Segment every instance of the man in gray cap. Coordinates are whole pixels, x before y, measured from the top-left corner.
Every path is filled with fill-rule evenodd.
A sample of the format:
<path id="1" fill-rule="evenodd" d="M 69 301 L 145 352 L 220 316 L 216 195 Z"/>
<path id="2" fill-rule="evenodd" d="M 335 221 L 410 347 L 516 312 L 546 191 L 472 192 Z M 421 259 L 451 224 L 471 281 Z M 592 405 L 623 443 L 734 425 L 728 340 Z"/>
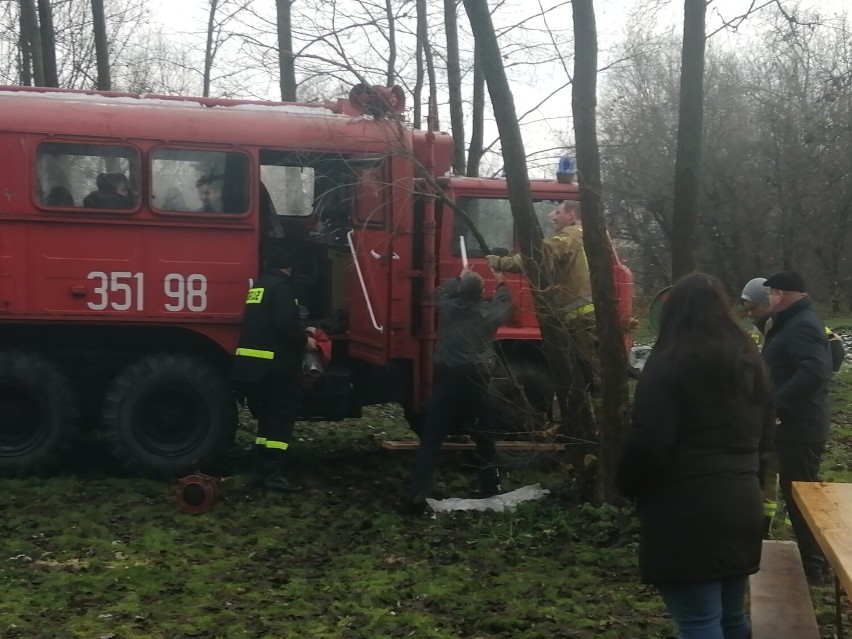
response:
<path id="1" fill-rule="evenodd" d="M 751 335 L 757 345 L 762 348 L 764 343 L 767 330 L 772 327 L 771 316 L 772 311 L 769 296 L 769 289 L 765 286 L 766 278 L 756 277 L 746 283 L 740 295 L 741 302 L 744 310 L 753 323 L 753 328 Z M 760 479 L 763 490 L 764 506 L 764 533 L 767 538 L 777 511 L 778 473 L 778 463 L 777 456 L 774 451 L 765 452 L 761 457 Z"/>
<path id="2" fill-rule="evenodd" d="M 750 280 L 744 287 L 740 297 L 744 310 L 755 326 L 752 336 L 755 342 L 762 347 L 767 329 L 767 324 L 770 324 L 771 310 L 769 295 L 769 289 L 765 286 L 766 278 L 758 277 Z"/>
<path id="3" fill-rule="evenodd" d="M 795 481 L 819 482 L 819 466 L 828 435 L 830 417 L 828 389 L 832 371 L 832 363 L 826 330 L 808 295 L 805 280 L 797 271 L 785 271 L 769 277 L 763 285 L 768 288 L 773 317 L 772 324 L 767 332 L 763 353 L 774 387 L 773 396 L 777 421 L 775 446 L 779 464 L 780 486 L 798 543 L 804 569 L 809 582 L 813 584 L 825 583 L 828 576 L 826 560 L 792 496 L 791 483 Z"/>

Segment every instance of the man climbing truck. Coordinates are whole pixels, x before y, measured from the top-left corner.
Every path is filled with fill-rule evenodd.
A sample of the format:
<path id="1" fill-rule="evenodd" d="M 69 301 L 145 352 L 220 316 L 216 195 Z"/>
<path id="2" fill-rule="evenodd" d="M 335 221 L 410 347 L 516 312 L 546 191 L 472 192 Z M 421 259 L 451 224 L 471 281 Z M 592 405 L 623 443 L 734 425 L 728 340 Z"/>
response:
<path id="1" fill-rule="evenodd" d="M 228 381 L 247 289 L 263 267 L 265 247 L 283 236 L 298 247 L 294 282 L 305 323 L 325 330 L 333 344 L 331 362 L 303 394 L 300 419 L 334 420 L 359 416 L 363 405 L 399 401 L 415 424 L 430 393 L 436 315 L 431 301 L 436 282 L 460 271 L 459 236 L 465 235 L 472 265 L 485 274 L 484 255 L 514 248 L 515 240 L 504 180 L 447 178 L 453 141 L 444 133 L 411 130 L 402 124 L 402 92 L 358 85 L 345 100 L 304 104 L 14 87 L 0 87 L 0 149 L 7 161 L 0 179 L 0 345 L 0 475 L 21 475 L 52 470 L 68 455 L 79 429 L 100 429 L 112 455 L 132 472 L 178 476 L 222 455 L 234 441 L 237 407 Z M 498 337 L 501 355 L 521 382 L 544 389 L 549 379 L 539 347 L 539 332 L 527 286 L 521 276 L 511 276 L 509 285 L 519 306 Z M 123 174 L 134 196 L 129 207 L 87 207 L 101 174 Z M 576 185 L 534 180 L 532 190 L 541 211 L 551 211 L 555 202 L 577 198 Z M 205 206 L 196 184 L 212 175 L 222 187 L 216 206 Z M 616 270 L 622 313 L 629 316 L 632 285 L 627 268 Z M 59 188 L 67 197 L 50 197 Z"/>

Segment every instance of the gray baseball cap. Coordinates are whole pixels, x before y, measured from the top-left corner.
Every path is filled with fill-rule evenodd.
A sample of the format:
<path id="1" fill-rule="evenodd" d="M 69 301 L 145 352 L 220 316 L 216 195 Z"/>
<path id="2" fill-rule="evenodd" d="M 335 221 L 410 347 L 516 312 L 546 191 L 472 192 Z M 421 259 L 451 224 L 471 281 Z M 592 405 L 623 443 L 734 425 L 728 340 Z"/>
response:
<path id="1" fill-rule="evenodd" d="M 769 289 L 765 286 L 766 278 L 759 277 L 750 280 L 744 287 L 740 296 L 742 300 L 756 306 L 770 306 L 769 293 Z"/>

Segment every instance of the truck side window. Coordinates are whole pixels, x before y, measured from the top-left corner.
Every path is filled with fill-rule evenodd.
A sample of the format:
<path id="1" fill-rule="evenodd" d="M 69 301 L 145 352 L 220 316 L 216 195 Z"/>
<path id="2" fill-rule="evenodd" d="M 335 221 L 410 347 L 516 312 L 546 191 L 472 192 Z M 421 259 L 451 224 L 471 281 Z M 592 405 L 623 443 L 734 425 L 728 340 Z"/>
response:
<path id="1" fill-rule="evenodd" d="M 232 152 L 165 148 L 158 148 L 151 153 L 151 201 L 154 208 L 161 211 L 178 213 L 193 212 L 208 214 L 241 214 L 247 212 L 249 200 L 248 159 L 244 154 Z"/>
<path id="2" fill-rule="evenodd" d="M 36 160 L 37 197 L 40 204 L 46 207 L 65 209 L 83 208 L 113 211 L 128 211 L 136 208 L 139 202 L 140 164 L 138 151 L 132 147 L 122 146 L 59 142 L 45 142 L 38 145 Z"/>

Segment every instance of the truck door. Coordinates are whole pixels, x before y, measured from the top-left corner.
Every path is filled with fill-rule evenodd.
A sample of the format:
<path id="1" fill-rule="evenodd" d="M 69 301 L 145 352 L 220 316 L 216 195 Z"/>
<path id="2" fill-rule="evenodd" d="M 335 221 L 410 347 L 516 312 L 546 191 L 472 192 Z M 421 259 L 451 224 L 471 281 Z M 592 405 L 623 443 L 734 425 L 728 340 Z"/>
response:
<path id="1" fill-rule="evenodd" d="M 352 217 L 352 227 L 347 237 L 353 263 L 349 278 L 350 301 L 349 310 L 349 352 L 351 356 L 378 365 L 385 365 L 389 363 L 391 273 L 392 261 L 399 258 L 394 253 L 391 224 L 392 184 L 386 162 L 372 166 L 355 168 L 356 181 Z"/>

